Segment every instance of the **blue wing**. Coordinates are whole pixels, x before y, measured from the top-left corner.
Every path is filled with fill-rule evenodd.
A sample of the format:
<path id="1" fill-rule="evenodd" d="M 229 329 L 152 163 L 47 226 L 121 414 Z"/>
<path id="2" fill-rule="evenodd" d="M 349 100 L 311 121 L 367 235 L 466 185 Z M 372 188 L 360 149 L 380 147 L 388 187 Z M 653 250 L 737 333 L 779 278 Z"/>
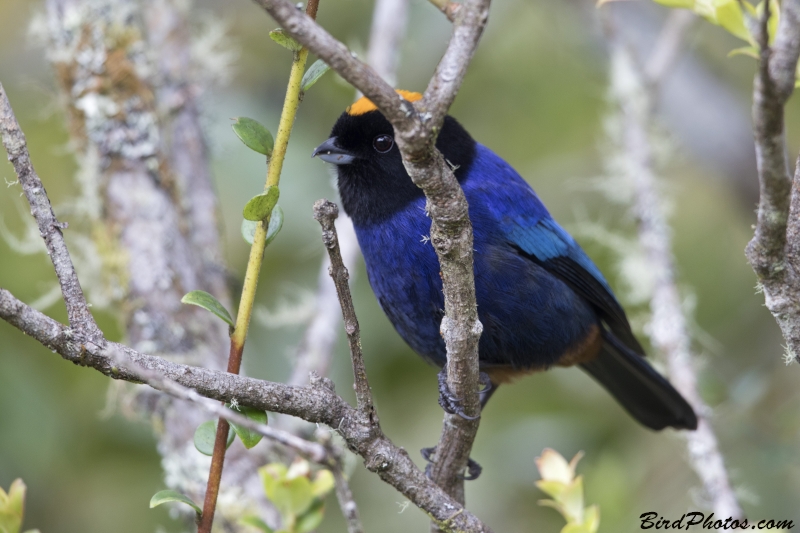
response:
<path id="1" fill-rule="evenodd" d="M 563 281 L 576 293 L 589 303 L 612 331 L 636 353 L 644 354 L 644 350 L 635 338 L 623 310 L 601 272 L 575 241 L 550 215 L 531 187 L 506 163 L 483 146 L 470 171 L 491 179 L 483 181 L 477 188 L 484 197 L 482 204 L 487 206 L 486 211 L 475 214 L 493 219 L 495 227 L 499 227 L 511 246 L 520 253 Z M 475 227 L 484 222 L 478 221 Z"/>

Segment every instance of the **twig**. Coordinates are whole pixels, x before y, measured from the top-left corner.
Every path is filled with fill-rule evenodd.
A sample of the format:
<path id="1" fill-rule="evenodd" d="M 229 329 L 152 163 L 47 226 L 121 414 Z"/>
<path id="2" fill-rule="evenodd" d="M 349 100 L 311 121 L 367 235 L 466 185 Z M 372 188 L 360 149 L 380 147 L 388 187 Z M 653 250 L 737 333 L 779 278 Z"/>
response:
<path id="1" fill-rule="evenodd" d="M 771 8 L 766 4 L 756 37 L 760 48 L 760 65 L 754 82 L 753 103 L 756 154 L 760 188 L 760 197 L 755 235 L 746 248 L 746 255 L 763 288 L 765 303 L 780 327 L 792 358 L 800 362 L 800 266 L 798 252 L 800 248 L 800 194 L 797 189 L 800 184 L 800 173 L 795 173 L 793 189 L 787 153 L 784 125 L 784 107 L 794 88 L 795 71 L 800 53 L 800 0 L 786 0 L 780 4 L 782 9 L 778 30 L 771 48 L 768 42 L 767 23 Z"/>
<path id="2" fill-rule="evenodd" d="M 330 432 L 321 432 L 317 431 L 317 437 L 323 445 L 333 460 L 330 469 L 334 477 L 335 485 L 335 490 L 338 502 L 347 523 L 348 533 L 365 533 L 360 517 L 357 505 L 343 470 L 343 462 L 341 450 L 333 446 Z"/>
<path id="3" fill-rule="evenodd" d="M 466 200 L 455 177 L 441 155 L 434 147 L 436 136 L 446 113 L 454 99 L 487 21 L 490 0 L 469 0 L 459 9 L 449 44 L 422 99 L 416 107 L 403 99 L 372 69 L 353 56 L 344 45 L 299 11 L 287 0 L 255 0 L 291 35 L 321 58 L 344 78 L 373 101 L 394 127 L 396 140 L 402 156 L 404 165 L 414 183 L 422 188 L 428 200 L 428 209 L 431 219 L 431 239 L 440 262 L 445 300 L 445 315 L 441 327 L 448 354 L 448 384 L 451 392 L 462 399 L 466 414 L 478 415 L 478 342 L 482 329 L 476 312 L 472 250 L 472 230 Z M 433 478 L 459 501 L 463 501 L 463 479 L 458 475 L 464 471 L 479 422 L 447 415 L 439 445 L 440 453 L 433 471 Z"/>
<path id="4" fill-rule="evenodd" d="M 654 67 L 637 68 L 633 57 L 612 33 L 612 93 L 622 115 L 622 144 L 628 164 L 627 173 L 634 189 L 634 213 L 638 222 L 639 243 L 645 251 L 654 284 L 651 305 L 652 316 L 648 333 L 655 348 L 666 357 L 672 382 L 699 415 L 698 429 L 693 432 L 685 432 L 691 465 L 700 478 L 711 501 L 714 513 L 719 516 L 739 518 L 743 515 L 729 482 L 722 455 L 708 418 L 710 411 L 698 393 L 695 372 L 691 359 L 690 338 L 675 279 L 670 230 L 659 197 L 649 135 L 652 119 L 652 103 L 659 83 L 666 74 L 664 57 L 676 57 L 683 35 L 668 24 L 648 64 L 654 61 L 658 64 Z M 682 24 L 681 29 L 686 30 L 689 24 Z M 652 73 L 649 79 L 645 77 L 645 72 Z"/>
<path id="5" fill-rule="evenodd" d="M 297 416 L 310 422 L 324 424 L 339 431 L 350 449 L 362 457 L 367 468 L 407 497 L 413 503 L 450 531 L 491 533 L 490 529 L 425 476 L 418 468 L 403 449 L 396 446 L 382 434 L 371 433 L 371 423 L 334 392 L 331 382 L 323 378 L 313 380 L 309 386 L 296 387 L 173 362 L 157 357 L 143 354 L 127 347 L 102 338 L 89 340 L 75 334 L 72 330 L 21 302 L 5 289 L 0 289 L 0 317 L 72 363 L 96 369 L 110 378 L 139 383 L 141 377 L 118 365 L 106 355 L 106 350 L 117 349 L 128 360 L 140 367 L 158 372 L 167 379 L 185 387 L 193 389 L 202 396 L 222 402 L 236 401 L 257 409 Z"/>
<path id="6" fill-rule="evenodd" d="M 354 374 L 354 383 L 358 408 L 364 415 L 368 417 L 377 429 L 379 422 L 374 406 L 363 359 L 360 336 L 360 328 L 353 304 L 348 282 L 349 274 L 343 263 L 334 222 L 338 215 L 338 206 L 326 200 L 317 200 L 314 205 L 314 217 L 322 227 L 322 238 L 331 262 L 329 273 L 334 282 L 339 300 L 344 321 L 345 330 L 347 334 Z"/>
<path id="7" fill-rule="evenodd" d="M 438 9 L 453 23 L 457 14 L 461 6 L 461 4 L 447 0 L 429 0 L 431 4 L 432 4 Z"/>
<path id="8" fill-rule="evenodd" d="M 359 512 L 351 491 L 340 465 L 332 468 L 335 482 L 335 489 L 338 501 L 347 523 L 348 533 L 364 533 L 363 525 L 361 523 Z"/>
<path id="9" fill-rule="evenodd" d="M 64 240 L 62 232 L 68 225 L 57 221 L 43 185 L 31 163 L 24 134 L 14 114 L 2 83 L 0 83 L 0 130 L 2 134 L 2 141 L 31 208 L 31 213 L 36 219 L 40 234 L 43 239 L 56 272 L 64 299 L 71 328 L 89 337 L 103 337 L 91 314 Z"/>

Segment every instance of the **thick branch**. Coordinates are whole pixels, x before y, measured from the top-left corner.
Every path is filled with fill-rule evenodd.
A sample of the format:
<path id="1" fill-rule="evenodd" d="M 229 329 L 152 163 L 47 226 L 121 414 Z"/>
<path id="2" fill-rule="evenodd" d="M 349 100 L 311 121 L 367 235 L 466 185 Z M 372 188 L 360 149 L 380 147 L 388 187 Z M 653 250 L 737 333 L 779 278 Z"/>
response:
<path id="1" fill-rule="evenodd" d="M 66 305 L 70 326 L 74 329 L 90 337 L 102 336 L 91 314 L 61 232 L 68 226 L 56 219 L 42 182 L 33 168 L 27 147 L 25 136 L 18 123 L 9 102 L 4 88 L 0 82 L 0 130 L 3 144 L 31 207 L 31 213 L 36 219 L 40 234 L 44 241 L 59 281 Z"/>
<path id="2" fill-rule="evenodd" d="M 793 185 L 787 157 L 784 124 L 784 107 L 793 90 L 797 63 L 800 56 L 800 0 L 786 0 L 781 3 L 782 8 L 780 24 L 772 47 L 768 44 L 767 22 L 769 15 L 769 6 L 765 6 L 765 12 L 761 21 L 758 39 L 761 50 L 759 70 L 754 83 L 753 121 L 760 190 L 760 197 L 755 235 L 746 248 L 746 255 L 763 288 L 766 305 L 776 319 L 787 342 L 789 355 L 796 359 L 800 354 L 800 264 L 797 257 L 800 246 L 800 190 L 800 175 L 795 175 Z"/>
<path id="3" fill-rule="evenodd" d="M 786 242 L 786 226 L 789 212 L 791 180 L 786 151 L 784 128 L 784 106 L 793 89 L 794 74 L 800 52 L 800 24 L 798 20 L 800 4 L 797 0 L 790 0 L 784 3 L 784 13 L 776 36 L 774 48 L 769 47 L 766 25 L 769 17 L 769 6 L 765 10 L 758 37 L 761 48 L 759 70 L 754 83 L 753 110 L 757 163 L 760 185 L 760 198 L 755 236 L 748 246 L 747 252 L 748 258 L 759 276 L 772 275 L 776 269 L 780 270 Z M 791 77 L 791 82 L 786 84 L 787 75 Z"/>
<path id="4" fill-rule="evenodd" d="M 0 317 L 72 363 L 96 369 L 110 378 L 139 383 L 141 377 L 127 369 L 134 365 L 157 372 L 165 378 L 182 386 L 193 389 L 202 396 L 223 402 L 235 400 L 240 404 L 268 411 L 297 416 L 313 423 L 321 423 L 337 430 L 353 452 L 363 457 L 366 467 L 394 487 L 449 531 L 488 532 L 492 531 L 426 477 L 416 466 L 405 451 L 391 443 L 383 434 L 372 434 L 370 421 L 335 393 L 331 382 L 326 379 L 316 379 L 307 387 L 297 387 L 245 377 L 218 371 L 175 363 L 158 357 L 146 355 L 103 338 L 91 340 L 75 334 L 72 330 L 21 302 L 6 290 L 0 288 Z M 128 368 L 118 365 L 108 354 L 107 350 L 115 350 L 131 362 Z"/>

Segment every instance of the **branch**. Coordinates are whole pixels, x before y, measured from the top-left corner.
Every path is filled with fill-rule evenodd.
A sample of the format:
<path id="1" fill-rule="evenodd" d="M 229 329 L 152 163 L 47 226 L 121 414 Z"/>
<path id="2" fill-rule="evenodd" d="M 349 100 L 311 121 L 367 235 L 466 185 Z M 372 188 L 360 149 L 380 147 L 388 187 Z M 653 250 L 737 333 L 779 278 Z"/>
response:
<path id="1" fill-rule="evenodd" d="M 44 241 L 59 281 L 64 298 L 71 328 L 89 337 L 103 337 L 90 312 L 61 231 L 69 226 L 57 220 L 43 185 L 31 163 L 25 137 L 14 114 L 2 83 L 0 83 L 0 131 L 2 135 L 2 142 L 8 154 L 8 159 L 12 164 L 31 208 L 31 213 L 36 219 L 40 234 Z"/>
<path id="2" fill-rule="evenodd" d="M 764 290 L 766 305 L 780 326 L 791 358 L 797 359 L 800 355 L 800 266 L 797 256 L 800 245 L 800 193 L 797 189 L 800 184 L 800 175 L 795 175 L 793 188 L 787 153 L 784 125 L 784 105 L 793 92 L 796 68 L 800 54 L 800 0 L 786 0 L 781 3 L 782 11 L 778 29 L 772 48 L 768 43 L 767 22 L 771 13 L 766 5 L 757 36 L 760 48 L 760 64 L 754 83 L 753 114 L 757 163 L 760 187 L 760 197 L 755 235 L 746 248 L 746 255 Z"/>
<path id="3" fill-rule="evenodd" d="M 112 345 L 105 350 L 105 354 L 120 368 L 137 377 L 137 381 L 168 394 L 176 398 L 197 404 L 209 413 L 246 428 L 292 449 L 302 456 L 312 461 L 330 467 L 334 466 L 334 460 L 325 447 L 319 444 L 305 440 L 290 433 L 254 421 L 242 415 L 218 402 L 202 396 L 195 391 L 163 377 L 159 372 L 144 367 L 132 361 L 116 346 Z"/>
<path id="4" fill-rule="evenodd" d="M 161 358 L 140 353 L 123 345 L 102 338 L 88 339 L 21 302 L 5 289 L 0 289 L 0 317 L 34 339 L 73 363 L 94 369 L 111 378 L 137 383 L 141 383 L 141 377 L 128 368 L 141 368 L 157 372 L 167 380 L 194 390 L 201 396 L 222 402 L 236 401 L 240 404 L 267 411 L 297 416 L 310 422 L 324 424 L 338 431 L 352 451 L 362 457 L 367 468 L 396 489 L 429 515 L 447 531 L 458 531 L 491 533 L 490 529 L 437 486 L 420 471 L 404 450 L 396 446 L 381 433 L 371 433 L 371 422 L 334 392 L 332 381 L 322 378 L 313 379 L 309 386 L 296 387 L 173 362 Z M 130 365 L 118 365 L 108 354 L 108 349 L 121 354 Z"/>
<path id="5" fill-rule="evenodd" d="M 699 416 L 698 429 L 692 432 L 681 432 L 686 439 L 691 465 L 699 477 L 717 515 L 742 518 L 743 514 L 731 487 L 716 437 L 708 420 L 710 409 L 704 403 L 697 390 L 695 370 L 692 363 L 690 338 L 675 278 L 670 229 L 659 196 L 658 181 L 655 171 L 649 134 L 653 119 L 653 102 L 655 95 L 682 43 L 682 35 L 689 25 L 677 11 L 672 13 L 646 66 L 638 69 L 632 55 L 612 32 L 612 94 L 621 112 L 622 148 L 625 154 L 627 179 L 631 180 L 634 194 L 633 210 L 638 223 L 638 235 L 640 246 L 644 249 L 654 284 L 650 305 L 652 314 L 648 330 L 652 344 L 667 360 L 671 381 Z"/>
<path id="6" fill-rule="evenodd" d="M 338 215 L 338 206 L 326 200 L 317 200 L 314 205 L 314 217 L 319 223 L 322 228 L 322 238 L 331 262 L 329 273 L 334 282 L 340 304 L 349 346 L 354 374 L 354 384 L 358 409 L 371 420 L 377 428 L 379 423 L 374 406 L 363 359 L 360 336 L 360 329 L 348 283 L 349 275 L 347 270 L 343 263 L 334 222 Z"/>
<path id="7" fill-rule="evenodd" d="M 428 200 L 428 209 L 431 219 L 431 239 L 440 261 L 445 302 L 445 316 L 440 329 L 447 347 L 448 384 L 452 393 L 463 400 L 465 412 L 470 415 L 478 415 L 478 342 L 482 329 L 477 314 L 474 285 L 472 231 L 466 200 L 454 175 L 435 146 L 436 136 L 446 113 L 460 86 L 488 18 L 489 0 L 467 0 L 459 10 L 449 44 L 417 108 L 403 99 L 372 69 L 353 56 L 344 45 L 299 11 L 287 0 L 255 0 L 291 35 L 321 58 L 344 78 L 374 102 L 395 128 L 395 138 L 402 155 L 404 165 L 414 183 L 422 188 Z M 459 500 L 463 502 L 463 480 L 457 475 L 464 471 L 479 422 L 447 415 L 439 445 L 443 451 L 433 470 L 433 479 Z"/>

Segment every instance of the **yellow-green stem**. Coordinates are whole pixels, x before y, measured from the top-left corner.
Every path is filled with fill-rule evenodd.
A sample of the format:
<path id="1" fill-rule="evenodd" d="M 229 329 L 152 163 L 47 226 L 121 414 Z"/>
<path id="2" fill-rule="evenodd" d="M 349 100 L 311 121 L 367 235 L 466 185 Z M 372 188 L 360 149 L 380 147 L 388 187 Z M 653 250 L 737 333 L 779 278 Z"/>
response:
<path id="1" fill-rule="evenodd" d="M 234 330 L 231 336 L 230 352 L 227 371 L 236 374 L 240 371 L 243 350 L 250 322 L 266 244 L 266 236 L 270 217 L 257 224 L 247 266 Z M 265 188 L 278 185 L 289 139 L 300 101 L 302 80 L 309 51 L 303 48 L 295 54 L 272 155 L 269 161 Z M 228 425 L 224 419 L 219 420 L 203 510 L 198 527 L 198 533 L 210 533 L 213 521 L 226 448 Z M 316 13 L 318 0 L 310 0 L 306 11 L 313 17 Z"/>
<path id="2" fill-rule="evenodd" d="M 299 105 L 302 79 L 308 55 L 308 49 L 304 48 L 297 52 L 292 65 L 287 91 L 271 158 L 269 162 L 265 187 L 278 186 L 290 135 Z M 258 280 L 264 254 L 266 234 L 269 220 L 268 218 L 257 225 L 249 258 L 234 332 L 232 336 L 232 345 L 240 349 L 244 346 L 254 303 Z"/>

